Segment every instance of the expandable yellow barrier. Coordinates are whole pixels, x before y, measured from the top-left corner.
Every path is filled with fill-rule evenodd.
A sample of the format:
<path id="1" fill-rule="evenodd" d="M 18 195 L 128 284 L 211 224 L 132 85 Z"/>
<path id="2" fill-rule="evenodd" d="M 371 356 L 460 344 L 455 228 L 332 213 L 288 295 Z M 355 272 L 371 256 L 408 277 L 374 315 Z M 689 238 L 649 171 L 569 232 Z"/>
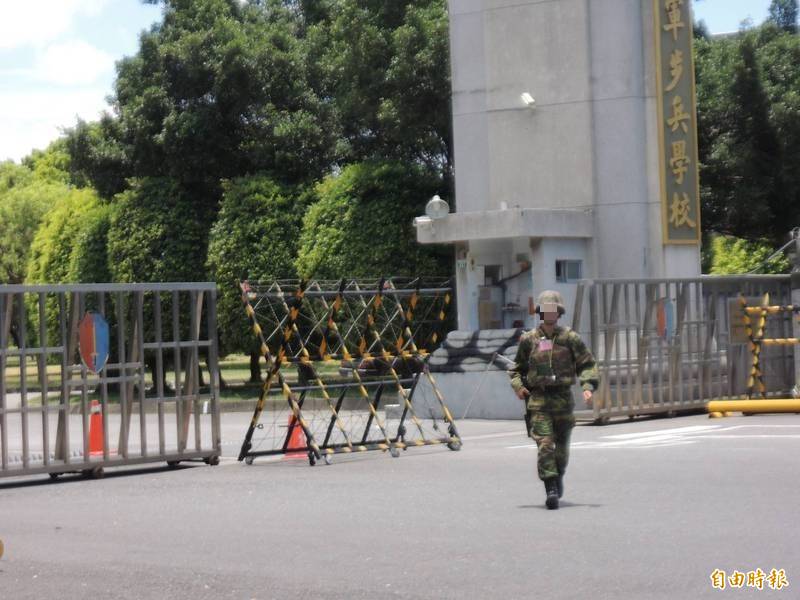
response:
<path id="1" fill-rule="evenodd" d="M 800 399 L 766 399 L 766 387 L 761 369 L 761 354 L 762 346 L 777 345 L 800 345 L 800 338 L 765 338 L 766 320 L 768 315 L 790 312 L 795 313 L 800 312 L 800 306 L 789 305 L 785 306 L 770 306 L 768 293 L 764 295 L 760 306 L 749 307 L 744 297 L 740 297 L 743 321 L 749 341 L 749 348 L 752 354 L 752 362 L 748 380 L 747 400 L 719 400 L 709 401 L 706 406 L 710 419 L 730 416 L 731 412 L 754 413 L 800 413 Z M 755 392 L 759 393 L 763 399 L 751 399 Z"/>
<path id="2" fill-rule="evenodd" d="M 741 412 L 748 413 L 800 413 L 800 399 L 764 399 L 760 400 L 724 400 L 708 401 L 706 410 L 710 413 Z"/>

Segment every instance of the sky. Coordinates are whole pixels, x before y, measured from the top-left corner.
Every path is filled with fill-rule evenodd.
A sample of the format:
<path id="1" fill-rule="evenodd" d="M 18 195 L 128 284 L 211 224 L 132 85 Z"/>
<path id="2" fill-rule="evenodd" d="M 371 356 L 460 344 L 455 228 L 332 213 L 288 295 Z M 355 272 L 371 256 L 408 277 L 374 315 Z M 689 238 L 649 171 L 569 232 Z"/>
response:
<path id="1" fill-rule="evenodd" d="M 86 120 L 96 120 L 103 109 L 108 107 L 106 98 L 113 90 L 115 60 L 137 53 L 139 32 L 161 18 L 161 7 L 142 4 L 140 0 L 0 0 L 0 161 L 9 158 L 18 161 L 34 148 L 43 148 L 59 136 L 61 127 L 75 126 L 77 115 Z"/>
<path id="2" fill-rule="evenodd" d="M 711 34 L 734 32 L 739 30 L 741 22 L 750 18 L 755 25 L 762 23 L 768 15 L 768 10 L 771 0 L 695 0 L 693 4 L 696 21 L 704 20 Z"/>
<path id="3" fill-rule="evenodd" d="M 61 128 L 74 126 L 78 117 L 88 121 L 96 120 L 104 109 L 108 109 L 106 98 L 113 90 L 115 60 L 137 53 L 139 33 L 160 19 L 161 9 L 157 6 L 143 4 L 140 0 L 0 0 L 0 161 L 8 158 L 18 161 L 36 148 L 44 148 L 60 135 Z M 750 18 L 756 25 L 765 19 L 770 0 L 700 0 L 695 3 L 696 18 L 704 20 L 712 34 L 736 31 L 743 20 Z"/>

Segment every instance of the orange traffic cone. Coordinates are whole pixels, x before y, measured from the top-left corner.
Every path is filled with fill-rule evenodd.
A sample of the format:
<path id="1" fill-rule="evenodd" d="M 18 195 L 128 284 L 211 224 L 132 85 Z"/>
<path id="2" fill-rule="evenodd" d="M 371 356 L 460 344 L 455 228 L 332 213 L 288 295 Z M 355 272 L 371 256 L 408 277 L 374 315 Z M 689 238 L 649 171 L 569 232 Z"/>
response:
<path id="1" fill-rule="evenodd" d="M 103 455 L 104 439 L 103 420 L 102 415 L 101 406 L 98 400 L 94 399 L 91 403 L 91 410 L 89 433 L 89 448 L 91 456 Z"/>
<path id="2" fill-rule="evenodd" d="M 291 431 L 284 458 L 306 458 L 306 451 L 305 449 L 307 445 L 305 435 L 299 422 L 293 414 L 290 414 L 288 422 L 288 426 Z"/>

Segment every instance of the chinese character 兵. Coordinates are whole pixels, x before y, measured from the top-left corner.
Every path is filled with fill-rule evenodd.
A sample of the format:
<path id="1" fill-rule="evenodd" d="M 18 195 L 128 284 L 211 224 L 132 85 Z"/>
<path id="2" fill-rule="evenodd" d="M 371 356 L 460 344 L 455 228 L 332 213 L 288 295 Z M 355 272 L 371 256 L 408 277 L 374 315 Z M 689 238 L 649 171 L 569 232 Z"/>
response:
<path id="1" fill-rule="evenodd" d="M 690 209 L 690 201 L 687 193 L 682 194 L 683 198 L 678 192 L 674 192 L 673 199 L 670 209 L 671 211 L 669 219 L 669 223 L 674 225 L 676 227 L 680 227 L 686 225 L 691 228 L 696 228 L 696 223 L 689 217 Z"/>
<path id="2" fill-rule="evenodd" d="M 667 12 L 669 23 L 664 26 L 664 30 L 672 33 L 674 41 L 677 41 L 678 29 L 686 26 L 681 20 L 681 7 L 683 3 L 683 0 L 665 0 L 665 8 Z"/>
<path id="3" fill-rule="evenodd" d="M 740 588 L 744 586 L 745 580 L 745 574 L 738 571 L 739 570 L 734 570 L 729 579 L 729 583 L 731 587 Z"/>
<path id="4" fill-rule="evenodd" d="M 673 79 L 665 89 L 668 92 L 672 91 L 678 83 L 683 73 L 683 51 L 675 49 L 670 56 L 670 73 Z"/>
<path id="5" fill-rule="evenodd" d="M 712 587 L 717 589 L 724 590 L 726 585 L 726 573 L 718 569 L 715 569 L 710 576 L 712 583 Z"/>
<path id="6" fill-rule="evenodd" d="M 757 568 L 756 571 L 751 571 L 747 573 L 747 583 L 748 587 L 755 587 L 761 590 L 763 589 L 765 574 L 760 568 Z"/>
<path id="7" fill-rule="evenodd" d="M 768 579 L 769 587 L 772 589 L 779 590 L 789 585 L 784 569 L 777 570 L 773 568 L 770 572 Z"/>
<path id="8" fill-rule="evenodd" d="M 681 185 L 683 184 L 684 176 L 688 169 L 688 165 L 691 161 L 686 154 L 686 140 L 680 140 L 672 143 L 672 155 L 669 162 L 671 168 L 677 184 Z"/>
<path id="9" fill-rule="evenodd" d="M 686 121 L 690 120 L 690 115 L 685 112 L 682 99 L 680 95 L 676 95 L 673 99 L 672 103 L 673 113 L 667 122 L 673 132 L 677 131 L 679 125 L 685 133 L 688 133 L 688 126 Z"/>

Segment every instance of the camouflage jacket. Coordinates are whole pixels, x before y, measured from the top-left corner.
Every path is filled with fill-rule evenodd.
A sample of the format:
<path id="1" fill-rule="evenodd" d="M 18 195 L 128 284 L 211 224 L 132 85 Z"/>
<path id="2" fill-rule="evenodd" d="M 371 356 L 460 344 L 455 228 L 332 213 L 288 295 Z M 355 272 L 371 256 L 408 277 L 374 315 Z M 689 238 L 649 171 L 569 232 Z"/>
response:
<path id="1" fill-rule="evenodd" d="M 540 390 L 557 387 L 561 388 L 573 385 L 577 374 L 583 390 L 595 391 L 598 386 L 598 374 L 594 358 L 578 334 L 567 327 L 555 326 L 552 337 L 548 337 L 541 327 L 524 333 L 520 339 L 514 366 L 510 371 L 511 384 L 515 392 L 524 387 L 530 390 Z"/>

